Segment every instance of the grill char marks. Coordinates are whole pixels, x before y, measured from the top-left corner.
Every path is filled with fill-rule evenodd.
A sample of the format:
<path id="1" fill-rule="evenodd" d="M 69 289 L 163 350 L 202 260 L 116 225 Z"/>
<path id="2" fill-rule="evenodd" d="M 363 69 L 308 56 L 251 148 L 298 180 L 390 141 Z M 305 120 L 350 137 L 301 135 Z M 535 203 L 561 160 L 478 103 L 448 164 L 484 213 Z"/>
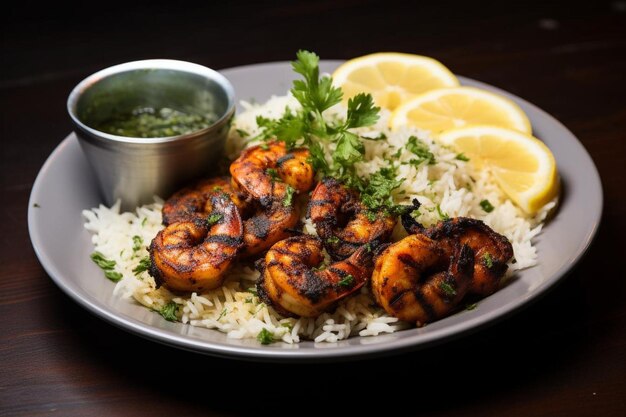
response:
<path id="1" fill-rule="evenodd" d="M 334 178 L 327 177 L 320 181 L 312 194 L 307 210 L 308 214 L 315 226 L 318 234 L 322 239 L 326 249 L 333 259 L 340 260 L 348 257 L 362 246 L 374 240 L 385 241 L 389 239 L 396 222 L 395 218 L 379 210 L 375 211 L 369 210 L 361 201 L 360 195 L 356 190 L 350 189 Z"/>
<path id="2" fill-rule="evenodd" d="M 207 203 L 210 207 L 210 213 L 219 215 L 218 219 L 209 226 L 207 220 L 195 217 L 189 221 L 184 221 L 172 223 L 158 233 L 151 243 L 149 251 L 151 262 L 149 272 L 155 279 L 158 285 L 165 284 L 171 291 L 196 291 L 215 288 L 221 285 L 226 271 L 237 254 L 243 240 L 243 224 L 237 208 L 227 193 L 212 193 L 207 198 Z"/>
<path id="3" fill-rule="evenodd" d="M 251 218 L 249 222 L 246 223 L 246 232 L 253 234 L 256 237 L 260 239 L 264 239 L 269 235 L 270 222 L 267 216 L 262 215 L 258 215 Z"/>
<path id="4" fill-rule="evenodd" d="M 258 286 L 265 300 L 281 312 L 287 311 L 290 315 L 314 317 L 327 310 L 333 308 L 337 301 L 355 291 L 364 285 L 371 274 L 373 251 L 361 248 L 346 260 L 323 267 L 322 243 L 318 238 L 308 235 L 302 235 L 289 238 L 277 243 L 268 251 L 263 264 L 258 266 L 262 269 L 263 278 Z"/>
<path id="5" fill-rule="evenodd" d="M 458 217 L 440 223 L 424 232 L 424 234 L 439 242 L 449 256 L 455 250 L 452 241 L 462 245 L 466 244 L 474 251 L 474 266 L 472 282 L 470 293 L 481 296 L 490 295 L 498 289 L 501 280 L 508 268 L 507 264 L 513 256 L 513 247 L 506 237 L 497 233 L 480 220 L 463 217 Z"/>
<path id="6" fill-rule="evenodd" d="M 439 242 L 421 234 L 408 236 L 404 239 L 391 245 L 377 257 L 372 278 L 372 291 L 378 303 L 390 314 L 400 319 L 422 325 L 450 314 L 467 292 L 471 283 L 473 266 L 474 253 L 468 245 L 456 245 L 451 257 Z"/>

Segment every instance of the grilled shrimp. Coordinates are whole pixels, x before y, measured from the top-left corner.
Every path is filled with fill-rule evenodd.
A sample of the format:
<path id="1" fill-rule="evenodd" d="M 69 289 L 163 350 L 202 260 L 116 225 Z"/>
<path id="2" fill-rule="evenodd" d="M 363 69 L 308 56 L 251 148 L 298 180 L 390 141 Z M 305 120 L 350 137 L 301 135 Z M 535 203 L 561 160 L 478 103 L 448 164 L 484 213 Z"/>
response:
<path id="1" fill-rule="evenodd" d="M 197 218 L 191 221 L 184 221 L 172 223 L 158 233 L 152 242 L 149 249 L 151 260 L 150 274 L 154 277 L 158 285 L 163 284 L 173 291 L 198 291 L 212 289 L 220 286 L 225 276 L 224 272 L 228 269 L 242 243 L 243 227 L 241 218 L 235 205 L 228 196 L 222 193 L 215 193 L 209 196 L 207 204 L 210 210 L 209 220 Z"/>
<path id="2" fill-rule="evenodd" d="M 268 249 L 274 244 L 279 241 L 293 235 L 293 229 L 297 226 L 299 219 L 299 212 L 295 205 L 286 206 L 281 202 L 275 202 L 269 207 L 263 207 L 259 205 L 249 218 L 244 221 L 244 245 L 241 252 L 241 256 L 246 257 L 258 254 Z"/>
<path id="3" fill-rule="evenodd" d="M 507 238 L 497 233 L 480 220 L 463 217 L 459 217 L 441 222 L 423 232 L 427 236 L 441 243 L 449 257 L 454 251 L 453 242 L 457 241 L 462 245 L 468 245 L 473 251 L 475 256 L 473 277 L 469 292 L 476 295 L 485 296 L 492 294 L 498 289 L 501 280 L 508 268 L 507 263 L 513 256 L 513 248 Z"/>
<path id="4" fill-rule="evenodd" d="M 388 313 L 402 320 L 414 322 L 419 326 L 446 316 L 452 311 L 467 292 L 471 284 L 474 261 L 473 250 L 467 245 L 460 246 L 456 243 L 453 257 L 448 256 L 446 248 L 439 242 L 421 234 L 408 236 L 385 249 L 377 259 L 372 277 L 372 290 L 376 300 Z"/>
<path id="5" fill-rule="evenodd" d="M 322 243 L 318 238 L 308 235 L 302 235 L 283 240 L 275 244 L 267 253 L 264 262 L 260 263 L 261 277 L 257 282 L 257 290 L 263 301 L 271 305 L 281 314 L 294 316 L 314 317 L 333 307 L 337 301 L 355 292 L 369 280 L 372 268 L 373 252 L 368 245 L 362 247 L 345 260 L 336 262 L 321 270 L 315 268 L 323 261 Z"/>
<path id="6" fill-rule="evenodd" d="M 218 177 L 203 180 L 192 186 L 184 188 L 173 194 L 164 204 L 162 209 L 163 219 L 163 224 L 167 226 L 172 223 L 182 221 L 192 221 L 196 219 L 205 219 L 211 207 L 206 207 L 209 200 L 209 196 L 217 191 L 223 192 L 229 195 L 231 199 L 239 208 L 243 208 L 245 204 L 240 193 L 234 190 L 229 177 Z"/>
<path id="7" fill-rule="evenodd" d="M 276 141 L 249 148 L 243 151 L 239 157 L 231 164 L 230 169 L 234 186 L 254 199 L 259 201 L 262 206 L 270 206 L 275 201 L 283 201 L 287 195 L 289 186 L 298 193 L 306 192 L 312 187 L 314 178 L 313 166 L 307 161 L 309 154 L 307 149 L 296 149 L 288 150 L 284 142 Z"/>
<path id="8" fill-rule="evenodd" d="M 318 235 L 323 239 L 326 249 L 334 259 L 343 259 L 351 255 L 357 248 L 374 240 L 385 241 L 390 237 L 396 222 L 395 218 L 382 212 L 368 212 L 367 207 L 361 202 L 358 192 L 350 189 L 335 179 L 328 177 L 319 182 L 312 194 L 309 204 L 309 215 L 316 228 Z"/>

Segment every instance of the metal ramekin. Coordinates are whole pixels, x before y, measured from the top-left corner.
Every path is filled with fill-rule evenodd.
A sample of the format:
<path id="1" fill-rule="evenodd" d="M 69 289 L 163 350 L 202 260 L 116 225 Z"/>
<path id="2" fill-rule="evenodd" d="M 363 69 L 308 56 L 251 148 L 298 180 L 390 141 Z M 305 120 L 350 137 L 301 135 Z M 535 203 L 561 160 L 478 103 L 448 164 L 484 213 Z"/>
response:
<path id="1" fill-rule="evenodd" d="M 178 187 L 190 180 L 210 172 L 216 165 L 223 152 L 223 148 L 235 109 L 234 89 L 226 78 L 214 70 L 188 62 L 158 59 L 130 62 L 110 67 L 95 73 L 82 81 L 71 91 L 67 103 L 67 108 L 81 146 L 98 179 L 100 190 L 106 204 L 110 205 L 121 198 L 123 208 L 127 210 L 152 201 L 154 195 L 166 198 Z M 84 123 L 84 113 L 95 99 L 104 104 L 100 107 L 105 112 L 130 106 L 168 107 L 183 110 L 213 111 L 217 116 L 217 121 L 207 128 L 179 136 L 152 138 L 136 138 L 113 135 L 93 129 Z"/>

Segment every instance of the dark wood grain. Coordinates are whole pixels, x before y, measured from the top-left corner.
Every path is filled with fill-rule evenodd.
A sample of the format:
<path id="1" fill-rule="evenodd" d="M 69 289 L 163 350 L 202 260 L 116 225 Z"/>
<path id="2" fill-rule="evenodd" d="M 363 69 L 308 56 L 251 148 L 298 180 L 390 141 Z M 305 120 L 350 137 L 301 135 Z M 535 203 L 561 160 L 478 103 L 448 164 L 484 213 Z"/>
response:
<path id="1" fill-rule="evenodd" d="M 398 401 L 417 414 L 437 416 L 624 416 L 626 410 L 626 283 L 623 265 L 626 230 L 626 1 L 518 3 L 478 2 L 326 1 L 247 4 L 238 2 L 198 6 L 146 3 L 129 6 L 84 3 L 78 7 L 14 5 L 2 15 L 1 143 L 0 308 L 0 415 L 100 416 L 105 415 L 212 415 L 263 414 L 293 410 L 328 410 L 327 398 L 340 398 L 345 410 L 371 410 L 371 401 L 390 401 L 390 414 Z M 31 247 L 26 224 L 27 200 L 36 174 L 52 150 L 72 130 L 64 108 L 68 92 L 80 79 L 96 70 L 119 62 L 152 57 L 184 59 L 217 68 L 292 58 L 299 47 L 314 50 L 327 59 L 351 57 L 375 51 L 394 50 L 434 56 L 460 74 L 490 83 L 527 99 L 555 116 L 576 134 L 596 162 L 603 182 L 605 201 L 603 222 L 593 247 L 565 281 L 532 306 L 491 327 L 456 341 L 413 353 L 362 362 L 302 366 L 247 363 L 207 357 L 166 347 L 121 331 L 86 312 L 57 289 L 41 267 Z M 412 382 L 398 383 L 399 375 Z"/>

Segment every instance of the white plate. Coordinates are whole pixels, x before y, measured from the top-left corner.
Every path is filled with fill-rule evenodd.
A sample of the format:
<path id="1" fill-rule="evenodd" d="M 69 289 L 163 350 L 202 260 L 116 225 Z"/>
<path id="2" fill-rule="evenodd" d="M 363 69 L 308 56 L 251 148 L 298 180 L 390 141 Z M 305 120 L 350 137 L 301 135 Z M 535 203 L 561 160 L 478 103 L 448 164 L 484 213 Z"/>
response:
<path id="1" fill-rule="evenodd" d="M 556 217 L 547 224 L 543 232 L 536 240 L 539 257 L 539 265 L 519 272 L 509 285 L 482 301 L 476 310 L 462 312 L 424 327 L 376 337 L 356 337 L 333 344 L 306 342 L 294 345 L 280 343 L 264 346 L 253 340 L 234 340 L 217 331 L 168 322 L 160 316 L 131 301 L 111 296 L 114 284 L 106 279 L 88 256 L 93 250 L 89 234 L 83 227 L 82 209 L 94 207 L 101 203 L 94 178 L 74 135 L 70 134 L 53 152 L 40 170 L 30 196 L 28 219 L 30 236 L 39 260 L 55 283 L 72 298 L 91 312 L 126 330 L 162 343 L 207 354 L 262 360 L 314 360 L 351 358 L 417 348 L 458 335 L 501 318 L 525 305 L 545 292 L 571 270 L 587 249 L 597 231 L 602 211 L 602 188 L 596 168 L 580 142 L 559 122 L 535 106 L 506 92 L 479 82 L 459 77 L 464 85 L 476 86 L 505 95 L 519 104 L 529 116 L 536 136 L 543 140 L 555 155 L 563 183 L 562 203 Z M 290 87 L 294 75 L 288 63 L 280 62 L 240 67 L 221 71 L 233 84 L 239 99 L 263 102 L 272 95 L 283 95 Z M 340 61 L 324 61 L 321 66 L 322 71 L 332 72 Z"/>

